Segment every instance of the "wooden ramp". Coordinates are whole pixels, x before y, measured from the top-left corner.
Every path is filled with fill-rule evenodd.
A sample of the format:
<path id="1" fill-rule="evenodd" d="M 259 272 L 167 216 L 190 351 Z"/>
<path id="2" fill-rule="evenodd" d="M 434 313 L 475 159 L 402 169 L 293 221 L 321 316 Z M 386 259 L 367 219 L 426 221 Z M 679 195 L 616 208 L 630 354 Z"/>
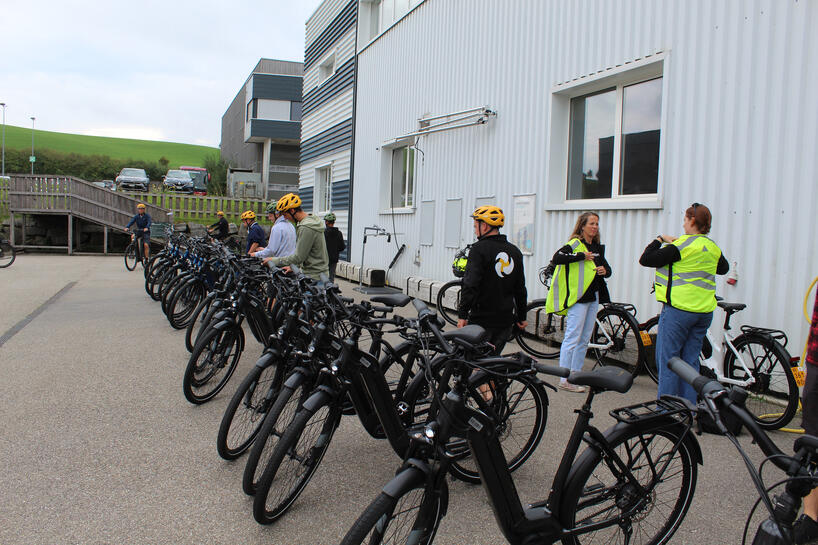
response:
<path id="1" fill-rule="evenodd" d="M 95 223 L 104 227 L 104 247 L 107 254 L 108 228 L 121 232 L 136 212 L 136 205 L 141 202 L 139 198 L 102 188 L 84 180 L 69 176 L 47 175 L 11 175 L 8 193 L 11 222 L 11 243 L 17 247 L 36 249 L 66 249 L 69 254 L 73 254 L 73 224 L 75 218 Z M 63 215 L 67 217 L 68 234 L 65 246 L 50 246 L 16 245 L 15 240 L 14 216 L 36 215 Z M 172 220 L 168 210 L 145 202 L 147 210 L 154 222 L 167 222 Z M 25 221 L 23 221 L 23 241 L 25 241 Z"/>

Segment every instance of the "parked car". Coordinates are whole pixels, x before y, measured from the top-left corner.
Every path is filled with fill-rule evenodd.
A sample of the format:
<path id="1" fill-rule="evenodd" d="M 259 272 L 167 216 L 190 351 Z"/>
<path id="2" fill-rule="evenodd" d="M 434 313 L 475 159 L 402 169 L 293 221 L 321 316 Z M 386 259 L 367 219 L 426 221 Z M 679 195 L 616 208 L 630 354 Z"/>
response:
<path id="1" fill-rule="evenodd" d="M 103 181 L 98 181 L 92 182 L 92 184 L 105 189 L 111 190 L 115 190 L 116 186 L 113 180 L 101 180 Z"/>
<path id="2" fill-rule="evenodd" d="M 194 187 L 192 192 L 196 195 L 207 196 L 207 186 L 210 179 L 210 175 L 205 168 L 189 166 L 180 166 L 180 170 L 187 171 L 193 179 Z"/>
<path id="3" fill-rule="evenodd" d="M 117 188 L 121 190 L 131 190 L 148 191 L 149 183 L 149 179 L 144 169 L 134 168 L 123 168 L 116 179 Z"/>
<path id="4" fill-rule="evenodd" d="M 163 177 L 163 187 L 167 190 L 182 191 L 192 193 L 194 189 L 194 182 L 189 172 L 181 170 L 168 170 L 167 174 Z"/>

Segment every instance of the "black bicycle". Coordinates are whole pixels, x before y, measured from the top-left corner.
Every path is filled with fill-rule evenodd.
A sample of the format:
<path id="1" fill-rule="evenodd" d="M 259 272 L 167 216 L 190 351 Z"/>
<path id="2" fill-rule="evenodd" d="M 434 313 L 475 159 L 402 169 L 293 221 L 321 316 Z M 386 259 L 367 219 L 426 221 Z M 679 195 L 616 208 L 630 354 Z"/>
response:
<path id="1" fill-rule="evenodd" d="M 14 261 L 16 257 L 16 250 L 12 244 L 7 239 L 0 238 L 0 268 L 5 268 L 10 266 Z"/>
<path id="2" fill-rule="evenodd" d="M 131 233 L 131 241 L 126 248 L 124 258 L 127 270 L 132 271 L 136 268 L 137 263 L 141 263 L 144 268 L 143 247 L 143 240 L 141 237 L 137 237 L 135 233 Z"/>
<path id="3" fill-rule="evenodd" d="M 452 390 L 434 401 L 438 407 L 434 418 L 409 430 L 411 446 L 399 471 L 353 525 L 340 544 L 431 544 L 449 503 L 445 474 L 452 455 L 445 446 L 454 435 L 466 438 L 502 533 L 511 545 L 601 543 L 666 543 L 678 528 L 691 504 L 702 454 L 692 429 L 695 407 L 684 399 L 666 396 L 661 399 L 610 411 L 618 423 L 604 433 L 590 425 L 593 397 L 605 391 L 627 392 L 633 382 L 633 375 L 622 368 L 608 366 L 589 372 L 570 373 L 570 382 L 590 387 L 552 483 L 547 501 L 522 506 L 504 457 L 497 429 L 483 411 L 472 409 L 467 402 L 467 388 L 474 366 L 462 358 L 452 357 L 447 362 L 447 371 L 455 382 Z M 540 373 L 564 377 L 569 374 L 567 369 L 532 363 L 531 367 L 518 373 Z M 580 457 L 576 456 L 583 441 L 588 445 Z M 441 332 L 432 324 L 431 329 L 437 337 Z"/>

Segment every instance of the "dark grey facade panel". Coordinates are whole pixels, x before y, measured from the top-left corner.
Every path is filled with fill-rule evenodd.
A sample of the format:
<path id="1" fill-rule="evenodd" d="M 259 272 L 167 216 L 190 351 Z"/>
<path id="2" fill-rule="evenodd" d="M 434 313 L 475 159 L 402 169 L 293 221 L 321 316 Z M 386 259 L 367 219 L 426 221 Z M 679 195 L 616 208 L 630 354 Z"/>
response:
<path id="1" fill-rule="evenodd" d="M 256 143 L 246 143 L 244 137 L 245 115 L 246 102 L 245 97 L 245 88 L 243 84 L 241 89 L 222 117 L 222 124 L 220 148 L 221 156 L 231 167 L 258 170 L 261 159 L 261 146 Z"/>
<path id="2" fill-rule="evenodd" d="M 303 106 L 302 102 L 291 102 L 290 113 L 290 121 L 301 121 L 303 116 Z"/>
<path id="3" fill-rule="evenodd" d="M 311 66 L 351 28 L 355 26 L 357 18 L 357 8 L 358 0 L 351 0 L 338 15 L 333 20 L 321 34 L 307 46 L 305 53 L 304 71 L 308 70 Z"/>
<path id="4" fill-rule="evenodd" d="M 301 143 L 301 154 L 300 159 L 302 164 L 317 157 L 351 146 L 352 134 L 352 120 L 351 118 L 336 125 Z"/>
<path id="5" fill-rule="evenodd" d="M 299 191 L 299 196 L 302 201 L 302 209 L 306 212 L 312 212 L 313 208 L 313 187 L 304 188 L 303 192 Z"/>
<path id="6" fill-rule="evenodd" d="M 303 116 L 308 116 L 310 112 L 317 108 L 326 102 L 352 86 L 354 81 L 354 58 L 352 58 L 338 69 L 334 75 L 318 87 L 314 88 L 304 97 L 303 108 Z"/>
<path id="7" fill-rule="evenodd" d="M 349 190 L 350 180 L 332 181 L 331 200 L 331 206 L 333 210 L 347 210 L 349 206 Z"/>
<path id="8" fill-rule="evenodd" d="M 261 58 L 252 72 L 257 73 L 277 74 L 303 76 L 303 63 L 299 62 Z"/>
<path id="9" fill-rule="evenodd" d="M 251 98 L 286 100 L 300 102 L 302 99 L 302 78 L 294 76 L 287 76 L 263 74 L 254 74 L 252 87 L 253 95 Z"/>
<path id="10" fill-rule="evenodd" d="M 300 122 L 256 119 L 252 119 L 251 124 L 250 137 L 291 139 L 300 139 Z"/>

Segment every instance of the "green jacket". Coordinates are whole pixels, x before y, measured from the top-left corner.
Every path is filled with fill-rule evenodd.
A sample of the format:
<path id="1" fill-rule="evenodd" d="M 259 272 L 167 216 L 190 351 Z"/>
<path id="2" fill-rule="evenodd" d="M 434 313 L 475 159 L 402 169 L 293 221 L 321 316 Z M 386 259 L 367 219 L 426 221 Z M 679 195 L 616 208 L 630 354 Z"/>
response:
<path id="1" fill-rule="evenodd" d="M 325 224 L 321 219 L 313 215 L 308 215 L 296 224 L 296 248 L 294 254 L 282 257 L 275 257 L 272 261 L 276 266 L 283 267 L 289 265 L 296 265 L 301 268 L 302 272 L 312 278 L 318 280 L 321 273 L 329 274 L 328 265 L 329 261 L 324 234 Z"/>

